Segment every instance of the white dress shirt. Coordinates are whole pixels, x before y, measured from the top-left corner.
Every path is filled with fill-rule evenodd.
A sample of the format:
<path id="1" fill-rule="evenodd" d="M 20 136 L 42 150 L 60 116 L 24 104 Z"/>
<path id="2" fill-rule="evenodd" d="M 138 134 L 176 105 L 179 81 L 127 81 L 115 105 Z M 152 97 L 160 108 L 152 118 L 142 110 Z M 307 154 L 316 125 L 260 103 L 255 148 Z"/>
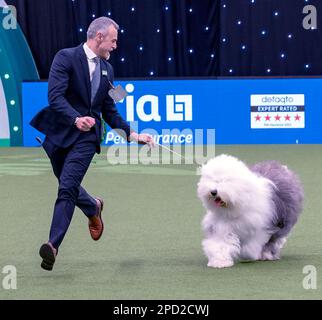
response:
<path id="1" fill-rule="evenodd" d="M 95 59 L 97 56 L 88 46 L 85 42 L 83 46 L 86 55 L 87 57 L 88 64 L 89 68 L 90 77 L 90 81 L 92 81 L 93 72 L 94 72 L 96 66 Z"/>

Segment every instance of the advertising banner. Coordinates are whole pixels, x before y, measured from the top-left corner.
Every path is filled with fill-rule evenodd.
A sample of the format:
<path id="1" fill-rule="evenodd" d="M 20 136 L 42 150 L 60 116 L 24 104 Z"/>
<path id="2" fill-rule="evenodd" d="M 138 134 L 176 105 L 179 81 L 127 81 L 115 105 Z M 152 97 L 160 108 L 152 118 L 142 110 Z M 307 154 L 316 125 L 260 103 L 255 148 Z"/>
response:
<path id="1" fill-rule="evenodd" d="M 151 133 L 157 142 L 163 144 L 271 144 L 322 143 L 322 79 L 265 79 L 251 80 L 238 79 L 234 80 L 140 80 L 115 81 L 115 85 L 120 85 L 129 93 L 124 99 L 117 103 L 117 107 L 120 113 L 131 125 L 135 130 Z M 28 125 L 33 115 L 42 108 L 48 105 L 47 96 L 47 82 L 25 82 L 23 86 L 23 104 L 24 146 L 34 146 L 38 143 L 35 137 L 41 135 Z M 126 143 L 113 131 L 108 126 L 103 145 Z"/>

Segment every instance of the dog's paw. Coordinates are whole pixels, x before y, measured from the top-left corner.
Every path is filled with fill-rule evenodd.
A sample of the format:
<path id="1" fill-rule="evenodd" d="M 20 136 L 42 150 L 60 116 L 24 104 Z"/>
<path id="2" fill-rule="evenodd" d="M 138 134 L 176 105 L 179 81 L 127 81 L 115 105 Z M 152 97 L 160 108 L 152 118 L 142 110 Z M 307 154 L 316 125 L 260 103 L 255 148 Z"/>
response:
<path id="1" fill-rule="evenodd" d="M 271 251 L 267 250 L 268 251 L 263 251 L 261 256 L 260 260 L 266 261 L 270 261 L 279 260 L 280 258 L 278 254 L 273 254 Z"/>
<path id="2" fill-rule="evenodd" d="M 226 259 L 228 260 L 213 260 L 209 261 L 207 265 L 208 267 L 217 268 L 225 268 L 233 266 L 234 264 L 233 260 Z"/>

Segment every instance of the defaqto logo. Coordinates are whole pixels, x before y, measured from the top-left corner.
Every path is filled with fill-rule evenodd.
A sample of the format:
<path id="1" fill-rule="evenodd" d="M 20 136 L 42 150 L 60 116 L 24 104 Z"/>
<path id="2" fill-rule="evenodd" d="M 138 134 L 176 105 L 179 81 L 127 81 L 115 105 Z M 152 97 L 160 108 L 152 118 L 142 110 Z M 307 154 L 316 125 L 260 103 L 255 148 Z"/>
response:
<path id="1" fill-rule="evenodd" d="M 251 129 L 279 129 L 283 128 L 287 129 L 294 128 L 305 128 L 305 94 L 272 94 L 268 95 L 254 94 L 251 97 Z"/>
<path id="2" fill-rule="evenodd" d="M 126 103 L 126 121 L 133 122 L 139 120 L 145 122 L 156 121 L 154 122 L 169 121 L 193 121 L 192 102 L 192 95 L 174 95 L 158 96 L 149 94 L 136 97 L 136 103 L 134 95 L 131 95 L 135 89 L 134 84 L 129 83 L 124 87 L 129 94 L 121 103 Z M 164 103 L 165 101 L 165 110 L 160 108 L 161 103 L 160 100 Z"/>
<path id="3" fill-rule="evenodd" d="M 291 105 L 294 101 L 294 97 L 290 96 L 263 96 L 261 100 L 264 104 L 268 103 L 269 104 L 273 103 L 276 104 L 286 104 L 291 103 Z"/>
<path id="4" fill-rule="evenodd" d="M 254 106 L 295 106 L 304 105 L 305 101 L 305 95 L 303 94 L 269 94 L 263 95 L 253 94 L 255 95 L 251 95 L 251 105 Z"/>

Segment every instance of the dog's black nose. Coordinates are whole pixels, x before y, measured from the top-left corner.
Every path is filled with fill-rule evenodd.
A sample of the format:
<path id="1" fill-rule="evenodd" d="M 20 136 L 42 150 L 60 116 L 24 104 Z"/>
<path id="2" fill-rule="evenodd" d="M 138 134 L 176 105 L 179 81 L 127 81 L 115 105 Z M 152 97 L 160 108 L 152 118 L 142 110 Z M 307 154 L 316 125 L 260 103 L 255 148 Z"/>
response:
<path id="1" fill-rule="evenodd" d="M 210 192 L 213 197 L 216 197 L 217 195 L 217 190 L 213 190 Z"/>

